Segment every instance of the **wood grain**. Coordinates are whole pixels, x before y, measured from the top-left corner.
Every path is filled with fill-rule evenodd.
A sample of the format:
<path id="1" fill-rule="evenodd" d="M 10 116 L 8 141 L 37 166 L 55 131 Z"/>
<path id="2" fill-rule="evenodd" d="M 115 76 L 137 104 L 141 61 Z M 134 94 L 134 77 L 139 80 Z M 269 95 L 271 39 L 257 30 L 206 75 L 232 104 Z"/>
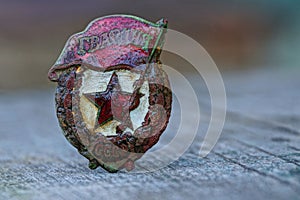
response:
<path id="1" fill-rule="evenodd" d="M 202 121 L 197 138 L 187 152 L 178 160 L 163 169 L 149 173 L 127 173 L 122 171 L 116 174 L 110 174 L 100 169 L 93 171 L 89 169 L 87 160 L 79 155 L 76 151 L 64 138 L 58 126 L 54 108 L 54 90 L 38 90 L 13 92 L 0 94 L 0 132 L 1 136 L 0 145 L 0 199 L 86 199 L 90 198 L 103 199 L 272 199 L 300 199 L 300 88 L 299 69 L 291 72 L 283 71 L 278 72 L 256 71 L 247 74 L 243 72 L 224 75 L 228 98 L 228 109 L 226 123 L 221 137 L 213 151 L 205 159 L 198 156 L 202 138 L 207 128 L 210 115 L 209 97 L 203 82 L 191 75 L 190 79 L 200 99 L 201 117 Z M 162 139 L 155 148 L 161 147 L 171 139 L 176 131 L 176 127 L 172 121 Z M 175 107 L 170 120 L 178 121 L 180 116 Z M 160 158 L 153 158 L 152 162 L 159 162 Z M 179 105 L 175 98 L 174 107 Z M 172 87 L 177 87 L 175 82 Z"/>

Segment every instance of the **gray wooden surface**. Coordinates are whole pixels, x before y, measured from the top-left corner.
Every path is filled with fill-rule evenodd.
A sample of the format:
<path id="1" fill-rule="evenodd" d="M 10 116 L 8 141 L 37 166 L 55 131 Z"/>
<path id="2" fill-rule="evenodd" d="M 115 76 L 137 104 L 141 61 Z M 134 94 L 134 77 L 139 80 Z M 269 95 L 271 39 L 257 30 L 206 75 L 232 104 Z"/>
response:
<path id="1" fill-rule="evenodd" d="M 190 149 L 178 160 L 159 171 L 143 174 L 120 172 L 116 174 L 110 174 L 100 169 L 92 171 L 87 168 L 87 160 L 77 154 L 76 150 L 66 142 L 59 128 L 54 112 L 53 89 L 7 92 L 0 92 L 0 199 L 123 199 L 295 199 L 300 199 L 300 81 L 299 77 L 300 71 L 295 69 L 289 72 L 281 70 L 273 71 L 261 71 L 237 72 L 224 75 L 228 98 L 228 109 L 226 123 L 221 137 L 213 151 L 205 158 L 199 158 L 198 153 L 203 135 L 207 127 L 209 116 L 209 98 L 203 83 L 195 78 L 191 77 L 192 82 L 200 99 L 201 116 L 202 120 L 198 135 Z M 176 127 L 171 123 L 157 148 L 170 139 Z M 171 120 L 176 121 L 180 117 L 175 107 Z M 155 163 L 160 158 L 152 158 Z M 174 106 L 179 105 L 176 101 Z"/>

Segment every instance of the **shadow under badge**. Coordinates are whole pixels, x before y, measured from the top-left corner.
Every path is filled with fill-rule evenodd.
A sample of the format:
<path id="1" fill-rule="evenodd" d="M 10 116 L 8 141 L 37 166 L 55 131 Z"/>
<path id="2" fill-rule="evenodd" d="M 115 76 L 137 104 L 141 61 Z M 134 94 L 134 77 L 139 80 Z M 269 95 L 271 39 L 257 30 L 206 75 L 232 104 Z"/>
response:
<path id="1" fill-rule="evenodd" d="M 143 154 L 158 142 L 159 138 L 166 128 L 170 118 L 172 99 L 172 93 L 167 75 L 163 70 L 159 59 L 164 41 L 164 37 L 168 21 L 162 19 L 156 23 L 152 23 L 138 17 L 127 15 L 113 15 L 96 19 L 90 23 L 84 31 L 70 37 L 56 63 L 50 70 L 48 76 L 51 81 L 59 83 L 55 94 L 57 117 L 65 136 L 72 145 L 78 149 L 79 153 L 90 161 L 89 168 L 94 169 L 100 166 L 110 172 L 116 172 L 124 168 L 130 171 L 134 169 L 134 162 L 143 156 Z"/>

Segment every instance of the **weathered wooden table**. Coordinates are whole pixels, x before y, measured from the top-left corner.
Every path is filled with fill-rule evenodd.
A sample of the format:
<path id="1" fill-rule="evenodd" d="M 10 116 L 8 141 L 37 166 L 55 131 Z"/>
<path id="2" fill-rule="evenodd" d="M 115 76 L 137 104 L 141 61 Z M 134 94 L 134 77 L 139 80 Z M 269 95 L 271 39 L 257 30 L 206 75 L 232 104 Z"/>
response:
<path id="1" fill-rule="evenodd" d="M 132 173 L 120 172 L 116 174 L 110 174 L 100 169 L 92 171 L 87 166 L 87 160 L 77 154 L 76 150 L 70 146 L 62 135 L 55 117 L 53 97 L 53 90 L 40 90 L 8 92 L 0 92 L 0 199 L 139 199 L 300 199 L 300 76 L 300 70 L 295 69 L 288 71 L 281 70 L 237 72 L 224 75 L 228 98 L 228 109 L 226 123 L 220 139 L 212 152 L 204 159 L 198 156 L 202 138 L 206 130 L 209 117 L 209 98 L 203 82 L 191 76 L 192 81 L 199 96 L 201 109 L 201 124 L 198 135 L 193 144 L 181 158 L 168 166 L 158 171 L 149 173 Z M 176 128 L 171 123 L 157 147 L 161 146 L 164 142 L 172 138 Z M 171 120 L 175 120 L 179 117 L 178 112 L 174 107 Z M 152 158 L 155 162 L 161 158 Z M 179 104 L 175 101 L 174 106 Z M 171 84 L 176 85 L 176 81 Z"/>

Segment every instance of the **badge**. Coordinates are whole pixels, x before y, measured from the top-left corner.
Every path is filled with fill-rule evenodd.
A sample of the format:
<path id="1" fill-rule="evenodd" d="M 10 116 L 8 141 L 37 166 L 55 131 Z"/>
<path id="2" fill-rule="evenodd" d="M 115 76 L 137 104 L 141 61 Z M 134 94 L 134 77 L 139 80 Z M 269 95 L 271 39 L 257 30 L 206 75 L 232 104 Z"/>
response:
<path id="1" fill-rule="evenodd" d="M 50 70 L 48 76 L 50 80 L 58 83 L 55 96 L 57 116 L 64 135 L 71 144 L 78 149 L 79 153 L 90 161 L 89 168 L 94 169 L 100 166 L 110 172 L 115 172 L 124 168 L 129 171 L 134 169 L 134 162 L 142 157 L 144 153 L 157 143 L 161 135 L 166 128 L 170 117 L 172 100 L 172 93 L 167 75 L 163 70 L 159 58 L 164 41 L 165 30 L 167 23 L 164 19 L 156 23 L 152 23 L 138 17 L 126 15 L 112 15 L 93 20 L 84 31 L 70 37 L 56 63 Z"/>

